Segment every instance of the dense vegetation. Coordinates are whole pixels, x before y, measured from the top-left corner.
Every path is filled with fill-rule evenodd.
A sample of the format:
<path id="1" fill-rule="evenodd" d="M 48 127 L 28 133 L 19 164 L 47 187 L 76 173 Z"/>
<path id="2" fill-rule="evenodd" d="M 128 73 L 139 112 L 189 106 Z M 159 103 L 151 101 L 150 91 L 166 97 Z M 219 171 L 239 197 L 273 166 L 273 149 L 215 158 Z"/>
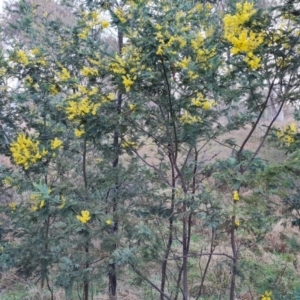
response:
<path id="1" fill-rule="evenodd" d="M 297 103 L 299 90 L 300 38 L 300 11 L 296 0 L 277 4 L 260 1 L 208 1 L 178 0 L 44 1 L 22 0 L 5 8 L 2 26 L 2 49 L 0 55 L 0 133 L 2 162 L 0 176 L 1 199 L 0 264 L 2 275 L 13 271 L 20 282 L 25 279 L 48 293 L 50 299 L 55 299 L 59 290 L 64 289 L 64 299 L 93 299 L 98 294 L 108 294 L 110 299 L 124 299 L 122 287 L 132 287 L 140 299 L 242 299 L 300 299 L 297 252 L 300 248 L 297 236 L 288 235 L 281 239 L 268 235 L 277 221 L 285 219 L 286 225 L 300 226 L 298 175 L 300 171 L 299 133 L 295 122 L 277 129 L 273 126 L 285 107 Z M 281 160 L 276 160 L 271 154 L 279 150 Z M 252 143 L 259 130 L 261 137 Z"/>

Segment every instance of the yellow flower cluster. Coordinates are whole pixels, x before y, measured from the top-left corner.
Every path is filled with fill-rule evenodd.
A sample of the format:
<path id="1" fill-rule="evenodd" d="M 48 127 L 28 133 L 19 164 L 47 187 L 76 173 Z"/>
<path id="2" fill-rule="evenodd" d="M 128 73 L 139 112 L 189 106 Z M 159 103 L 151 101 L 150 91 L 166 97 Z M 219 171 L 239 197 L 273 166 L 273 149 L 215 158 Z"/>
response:
<path id="1" fill-rule="evenodd" d="M 156 54 L 159 55 L 163 55 L 167 52 L 171 53 L 172 54 L 177 54 L 177 51 L 173 50 L 172 51 L 172 46 L 177 46 L 181 49 L 187 45 L 187 41 L 181 36 L 177 35 L 173 35 L 173 36 L 167 31 L 162 32 L 160 29 L 156 34 L 156 39 L 158 42 L 158 48 Z M 160 24 L 156 25 L 156 28 L 161 28 L 157 26 Z"/>
<path id="2" fill-rule="evenodd" d="M 42 195 L 38 193 L 34 194 L 31 194 L 30 197 L 31 202 L 32 206 L 31 207 L 32 211 L 38 211 L 38 210 L 43 208 L 45 205 L 45 201 L 46 200 L 42 199 Z"/>
<path id="3" fill-rule="evenodd" d="M 10 150 L 15 163 L 27 169 L 45 156 L 46 156 L 48 152 L 44 149 L 41 151 L 39 147 L 39 141 L 34 140 L 29 137 L 27 138 L 24 134 L 20 134 L 17 136 L 17 140 L 10 145 Z"/>
<path id="4" fill-rule="evenodd" d="M 121 7 L 118 7 L 114 12 L 114 13 L 120 21 L 121 23 L 125 23 L 126 21 L 125 15 L 124 12 Z"/>
<path id="5" fill-rule="evenodd" d="M 27 75 L 24 79 L 25 84 L 28 86 L 32 86 L 33 82 L 33 80 L 31 76 Z"/>
<path id="6" fill-rule="evenodd" d="M 64 208 L 66 203 L 66 200 L 64 196 L 61 196 L 61 204 L 57 207 L 60 209 Z"/>
<path id="7" fill-rule="evenodd" d="M 130 141 L 131 140 L 124 140 L 120 145 L 120 147 L 124 149 L 129 148 L 136 148 L 138 147 L 138 143 Z"/>
<path id="8" fill-rule="evenodd" d="M 83 30 L 79 33 L 76 35 L 81 39 L 86 39 L 91 29 L 97 26 L 99 26 L 103 29 L 109 27 L 110 24 L 109 21 L 105 20 L 101 20 L 100 16 L 100 12 L 96 11 L 93 11 L 89 13 L 85 12 L 82 12 L 82 14 L 84 21 L 84 25 Z"/>
<path id="9" fill-rule="evenodd" d="M 59 80 L 64 81 L 66 81 L 70 79 L 71 77 L 71 76 L 69 72 L 66 68 L 62 68 L 61 72 L 57 72 L 56 74 L 59 79 Z"/>
<path id="10" fill-rule="evenodd" d="M 25 66 L 29 64 L 29 61 L 27 56 L 25 52 L 26 51 L 20 50 L 19 50 L 15 52 L 15 61 Z"/>
<path id="11" fill-rule="evenodd" d="M 202 108 L 204 110 L 208 110 L 212 108 L 212 107 L 216 105 L 215 101 L 207 100 L 201 92 L 198 92 L 196 96 L 197 97 L 192 98 L 191 103 L 192 106 L 194 106 Z"/>
<path id="12" fill-rule="evenodd" d="M 42 57 L 39 49 L 35 48 L 26 53 L 24 50 L 19 50 L 15 51 L 12 55 L 11 60 L 20 64 L 26 66 L 30 63 L 39 64 L 37 65 L 45 66 L 48 64 L 47 60 L 43 57 Z"/>
<path id="13" fill-rule="evenodd" d="M 31 50 L 31 54 L 36 55 L 40 54 L 40 50 L 37 48 L 35 48 Z"/>
<path id="14" fill-rule="evenodd" d="M 206 31 L 204 31 L 196 34 L 194 38 L 191 41 L 191 47 L 193 50 L 196 56 L 196 62 L 202 65 L 206 68 L 209 66 L 208 62 L 211 58 L 215 56 L 216 52 L 215 48 L 211 49 L 206 49 L 204 45 L 205 40 L 210 37 L 213 33 L 213 29 L 209 29 Z"/>
<path id="15" fill-rule="evenodd" d="M 264 33 L 260 32 L 255 32 L 249 28 L 245 26 L 245 25 L 256 12 L 256 11 L 253 7 L 253 3 L 246 2 L 236 4 L 237 10 L 235 15 L 226 14 L 223 19 L 224 25 L 224 38 L 232 44 L 231 53 L 233 54 L 244 53 L 246 54 L 245 61 L 252 69 L 257 69 L 260 65 L 260 58 L 254 55 L 253 52 L 263 43 L 264 39 Z"/>
<path id="16" fill-rule="evenodd" d="M 136 75 L 139 69 L 141 68 L 140 63 L 140 56 L 138 52 L 129 53 L 130 49 L 130 48 L 124 50 L 125 53 L 127 50 L 128 57 L 126 57 L 126 60 L 121 57 L 118 55 L 115 56 L 114 60 L 111 64 L 110 62 L 109 68 L 114 74 L 118 75 L 122 75 L 122 79 L 123 85 L 124 85 L 127 92 L 130 91 L 131 88 L 135 81 L 137 77 Z"/>
<path id="17" fill-rule="evenodd" d="M 57 95 L 59 93 L 58 86 L 54 84 L 51 84 L 49 87 L 49 91 L 51 95 Z"/>
<path id="18" fill-rule="evenodd" d="M 2 181 L 2 182 L 4 185 L 9 186 L 13 184 L 13 178 L 9 176 L 5 177 Z"/>
<path id="19" fill-rule="evenodd" d="M 129 109 L 132 113 L 133 112 L 136 110 L 136 104 L 134 104 L 130 103 L 129 105 Z"/>
<path id="20" fill-rule="evenodd" d="M 125 74 L 127 73 L 126 68 L 127 66 L 125 60 L 123 60 L 117 53 L 115 56 L 115 61 L 113 62 L 109 65 L 109 69 L 115 74 Z"/>
<path id="21" fill-rule="evenodd" d="M 88 61 L 92 64 L 97 66 L 101 66 L 102 64 L 101 60 L 100 59 L 99 55 L 96 54 L 96 57 L 97 59 L 88 58 Z"/>
<path id="22" fill-rule="evenodd" d="M 191 58 L 190 57 L 186 57 L 184 58 L 180 61 L 175 63 L 175 66 L 179 67 L 183 69 L 188 69 L 189 63 L 191 62 Z"/>
<path id="23" fill-rule="evenodd" d="M 91 113 L 92 115 L 96 115 L 97 111 L 97 110 L 101 105 L 100 103 L 94 104 L 92 102 L 88 97 L 84 97 L 79 101 L 75 101 L 71 100 L 68 102 L 68 106 L 66 107 L 66 111 L 68 119 L 71 120 L 79 119 L 86 116 L 87 114 Z"/>
<path id="24" fill-rule="evenodd" d="M 100 12 L 98 11 L 93 11 L 87 14 L 86 15 L 86 19 L 88 20 L 87 25 L 91 30 L 94 26 L 102 26 L 100 27 L 105 28 L 109 27 L 110 24 L 109 21 L 105 20 L 101 20 L 100 16 Z"/>
<path id="25" fill-rule="evenodd" d="M 74 131 L 76 137 L 80 138 L 81 137 L 85 134 L 85 130 L 83 129 L 77 129 L 77 127 Z"/>
<path id="26" fill-rule="evenodd" d="M 2 67 L 0 69 L 0 75 L 1 77 L 5 76 L 5 75 L 7 71 L 7 69 Z"/>
<path id="27" fill-rule="evenodd" d="M 9 204 L 9 206 L 12 211 L 16 211 L 17 207 L 17 204 L 14 202 L 13 202 Z"/>
<path id="28" fill-rule="evenodd" d="M 43 66 L 47 66 L 48 64 L 48 63 L 45 58 L 38 58 L 40 59 L 36 59 L 35 62 L 35 63 L 40 65 Z"/>
<path id="29" fill-rule="evenodd" d="M 99 108 L 104 104 L 112 101 L 115 99 L 115 95 L 112 93 L 107 94 L 103 94 L 99 91 L 98 87 L 88 87 L 81 85 L 77 85 L 78 92 L 77 92 L 69 97 L 66 102 L 65 111 L 68 119 L 73 122 L 77 127 L 74 132 L 75 136 L 79 138 L 85 134 L 84 126 L 82 125 L 78 127 L 79 124 L 78 121 L 90 114 L 92 115 L 96 115 Z"/>
<path id="30" fill-rule="evenodd" d="M 134 80 L 136 80 L 136 76 L 132 78 L 128 73 L 125 77 L 125 75 L 123 76 L 122 77 L 123 83 L 125 87 L 127 93 L 128 92 L 129 92 L 131 88 L 131 87 L 134 83 Z"/>
<path id="31" fill-rule="evenodd" d="M 234 192 L 233 190 L 233 200 L 235 201 L 239 201 L 240 199 L 239 193 L 236 189 Z"/>
<path id="32" fill-rule="evenodd" d="M 179 119 L 180 122 L 184 124 L 191 124 L 189 125 L 196 123 L 201 123 L 202 121 L 201 117 L 199 116 L 192 116 L 188 111 L 184 111 L 184 113 Z"/>
<path id="33" fill-rule="evenodd" d="M 90 212 L 87 210 L 82 210 L 81 213 L 81 215 L 77 215 L 76 217 L 80 222 L 85 224 L 86 223 L 91 219 Z"/>
<path id="34" fill-rule="evenodd" d="M 282 130 L 278 130 L 276 133 L 278 139 L 283 142 L 286 146 L 290 146 L 291 144 L 295 142 L 295 135 L 297 132 L 296 123 L 293 122 L 293 123 L 288 126 Z"/>
<path id="35" fill-rule="evenodd" d="M 265 291 L 265 293 L 261 296 L 261 300 L 272 300 L 271 295 L 272 297 L 272 291 Z"/>
<path id="36" fill-rule="evenodd" d="M 55 138 L 55 139 L 51 141 L 51 149 L 54 150 L 55 150 L 62 147 L 63 142 L 59 139 L 57 138 Z"/>
<path id="37" fill-rule="evenodd" d="M 88 28 L 84 28 L 82 32 L 78 33 L 77 36 L 81 39 L 85 40 L 87 38 L 89 31 L 89 29 Z"/>
<path id="38" fill-rule="evenodd" d="M 82 73 L 80 74 L 86 77 L 97 76 L 98 76 L 98 71 L 97 69 L 84 66 L 80 73 Z"/>

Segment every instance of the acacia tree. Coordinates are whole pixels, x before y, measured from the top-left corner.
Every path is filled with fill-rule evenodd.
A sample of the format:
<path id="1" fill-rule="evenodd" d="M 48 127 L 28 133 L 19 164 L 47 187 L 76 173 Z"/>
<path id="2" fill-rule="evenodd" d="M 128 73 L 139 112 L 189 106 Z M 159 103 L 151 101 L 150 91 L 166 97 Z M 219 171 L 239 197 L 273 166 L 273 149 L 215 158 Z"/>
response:
<path id="1" fill-rule="evenodd" d="M 225 292 L 231 299 L 235 298 L 240 248 L 237 238 L 246 237 L 251 232 L 257 240 L 266 228 L 268 204 L 261 200 L 261 184 L 256 180 L 267 165 L 257 156 L 285 102 L 294 101 L 298 88 L 298 45 L 296 8 L 289 4 L 267 10 L 256 9 L 254 3 L 244 2 L 230 5 L 222 15 L 213 4 L 190 1 L 145 1 L 82 2 L 72 6 L 77 24 L 64 25 L 50 14 L 35 14 L 38 4 L 21 1 L 16 12 L 26 41 L 38 36 L 35 45 L 11 38 L 9 49 L 2 53 L 0 71 L 4 106 L 14 103 L 15 114 L 3 117 L 11 132 L 3 131 L 4 146 L 0 151 L 10 157 L 16 167 L 3 169 L 2 178 L 5 189 L 14 188 L 19 198 L 3 204 L 6 214 L 2 244 L 6 247 L 2 265 L 16 266 L 25 276 L 39 276 L 43 288 L 45 281 L 53 295 L 52 279 L 66 290 L 66 299 L 72 299 L 73 285 L 81 281 L 84 299 L 89 300 L 92 282 L 108 277 L 110 298 L 116 298 L 117 275 L 128 266 L 139 277 L 155 289 L 161 299 L 189 299 L 191 291 L 198 300 L 203 294 L 206 277 L 214 255 L 223 257 L 231 270 L 231 279 Z M 247 151 L 247 146 L 268 106 L 270 95 L 276 86 L 278 112 L 266 127 L 265 133 L 255 151 Z M 191 257 L 200 261 L 203 256 L 208 256 L 202 275 L 196 267 L 198 285 L 193 284 L 189 264 Z M 255 201 L 260 210 L 249 202 L 240 201 L 240 189 L 256 187 L 260 193 Z M 191 238 L 208 229 L 208 240 L 202 250 Z M 241 141 L 223 138 L 238 129 L 246 127 L 246 137 Z M 215 160 L 217 153 L 212 150 L 216 143 L 220 145 L 220 151 L 231 150 L 221 159 Z M 154 279 L 149 268 L 154 265 L 160 269 L 158 281 Z M 6 230 L 14 233 L 15 241 L 9 244 L 5 239 Z M 107 43 L 107 36 L 115 34 L 117 49 Z M 273 17 L 284 19 L 282 29 L 275 28 Z M 233 253 L 225 253 L 217 249 L 229 244 Z M 17 78 L 21 83 L 16 89 L 8 81 Z M 50 276 L 55 265 L 57 274 Z"/>

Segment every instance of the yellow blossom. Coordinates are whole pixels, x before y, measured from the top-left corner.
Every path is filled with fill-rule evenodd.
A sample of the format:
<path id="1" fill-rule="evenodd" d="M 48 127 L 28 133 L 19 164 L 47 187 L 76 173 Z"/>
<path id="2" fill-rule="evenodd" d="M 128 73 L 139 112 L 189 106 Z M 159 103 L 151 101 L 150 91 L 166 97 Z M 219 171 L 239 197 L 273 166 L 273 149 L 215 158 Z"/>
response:
<path id="1" fill-rule="evenodd" d="M 192 105 L 197 107 L 201 107 L 202 103 L 199 99 L 193 98 L 191 101 Z"/>
<path id="2" fill-rule="evenodd" d="M 108 225 L 111 225 L 112 221 L 111 223 L 111 220 L 106 220 L 106 224 Z"/>
<path id="3" fill-rule="evenodd" d="M 209 3 L 207 4 L 206 5 L 206 9 L 210 10 L 214 7 Z"/>
<path id="4" fill-rule="evenodd" d="M 116 97 L 114 93 L 110 93 L 105 97 L 110 101 L 111 101 L 115 100 L 115 96 Z"/>
<path id="5" fill-rule="evenodd" d="M 200 76 L 191 70 L 188 70 L 188 74 L 189 78 L 193 80 L 194 79 L 196 79 Z"/>
<path id="6" fill-rule="evenodd" d="M 3 184 L 8 186 L 12 185 L 13 181 L 13 178 L 9 176 L 7 177 L 5 177 L 2 181 Z"/>
<path id="7" fill-rule="evenodd" d="M 125 23 L 126 21 L 125 15 L 121 7 L 118 7 L 114 12 L 115 14 L 122 23 Z"/>
<path id="8" fill-rule="evenodd" d="M 84 66 L 80 73 L 84 76 L 87 77 L 93 76 L 97 76 L 98 74 L 98 70 L 94 68 L 91 68 Z"/>
<path id="9" fill-rule="evenodd" d="M 82 210 L 81 213 L 81 215 L 77 215 L 76 218 L 82 223 L 86 223 L 91 219 L 90 212 L 87 210 Z"/>
<path id="10" fill-rule="evenodd" d="M 116 54 L 115 57 L 115 62 L 111 63 L 109 66 L 109 68 L 113 73 L 118 74 L 126 74 L 126 63 L 121 56 L 120 56 Z"/>
<path id="11" fill-rule="evenodd" d="M 13 202 L 9 204 L 9 206 L 12 211 L 15 211 L 17 208 L 17 204 L 14 202 Z"/>
<path id="12" fill-rule="evenodd" d="M 134 111 L 136 110 L 136 104 L 134 104 L 130 103 L 129 106 L 129 110 L 133 112 Z"/>
<path id="13" fill-rule="evenodd" d="M 131 140 L 125 140 L 120 144 L 121 148 L 137 148 L 138 144 L 138 143 L 130 141 Z"/>
<path id="14" fill-rule="evenodd" d="M 57 138 L 55 138 L 55 139 L 51 141 L 51 149 L 54 150 L 58 148 L 62 147 L 63 142 L 61 140 Z"/>
<path id="15" fill-rule="evenodd" d="M 237 10 L 235 15 L 226 14 L 223 19 L 224 27 L 224 38 L 232 44 L 231 53 L 234 54 L 242 53 L 246 53 L 245 62 L 253 69 L 257 69 L 260 65 L 260 58 L 253 55 L 253 51 L 257 49 L 264 41 L 264 33 L 251 30 L 252 29 L 245 25 L 256 12 L 256 11 L 253 7 L 253 3 L 246 2 L 236 4 Z"/>
<path id="16" fill-rule="evenodd" d="M 57 207 L 60 209 L 64 208 L 66 203 L 65 197 L 63 196 L 61 196 L 61 204 Z"/>
<path id="17" fill-rule="evenodd" d="M 99 90 L 98 91 L 98 87 L 93 87 L 89 92 L 88 90 L 88 95 L 91 96 L 98 94 Z"/>
<path id="18" fill-rule="evenodd" d="M 39 58 L 41 59 L 37 59 L 36 62 L 38 64 L 42 65 L 43 66 L 47 66 L 48 63 L 45 58 Z"/>
<path id="19" fill-rule="evenodd" d="M 109 21 L 102 21 L 101 24 L 102 28 L 106 28 L 110 26 L 110 25 Z"/>
<path id="20" fill-rule="evenodd" d="M 7 70 L 6 68 L 1 67 L 0 70 L 0 76 L 4 76 L 6 74 Z"/>
<path id="21" fill-rule="evenodd" d="M 240 221 L 236 219 L 235 222 L 235 226 L 238 227 L 240 226 Z"/>
<path id="22" fill-rule="evenodd" d="M 277 136 L 279 140 L 283 142 L 285 145 L 289 147 L 291 144 L 295 142 L 295 134 L 297 133 L 296 124 L 295 122 L 294 122 L 290 124 L 290 125 L 286 127 L 282 130 L 278 130 L 276 133 Z"/>
<path id="23" fill-rule="evenodd" d="M 133 79 L 135 78 L 131 79 L 130 75 L 127 74 L 126 76 L 122 76 L 124 87 L 125 85 L 126 92 L 129 92 L 131 88 L 131 87 L 134 83 Z"/>
<path id="24" fill-rule="evenodd" d="M 66 112 L 69 120 L 74 120 L 74 119 L 83 117 L 92 112 L 93 108 L 93 103 L 86 97 L 84 98 L 82 98 L 79 102 L 75 101 L 70 101 L 69 100 L 68 105 L 66 108 Z"/>
<path id="25" fill-rule="evenodd" d="M 58 87 L 57 86 L 52 84 L 51 86 L 50 84 L 49 91 L 51 95 L 55 95 L 59 93 Z"/>
<path id="26" fill-rule="evenodd" d="M 164 54 L 164 50 L 162 46 L 160 45 L 157 50 L 156 54 L 159 55 L 163 55 Z"/>
<path id="27" fill-rule="evenodd" d="M 256 56 L 251 52 L 249 52 L 245 57 L 244 61 L 249 65 L 251 69 L 255 70 L 259 68 L 260 66 L 260 64 L 261 58 L 260 58 Z"/>
<path id="28" fill-rule="evenodd" d="M 81 130 L 76 128 L 74 132 L 76 137 L 80 138 L 82 136 L 85 134 L 85 130 L 83 129 Z"/>
<path id="29" fill-rule="evenodd" d="M 265 293 L 261 296 L 261 300 L 272 300 L 271 295 L 272 297 L 272 292 L 270 291 L 265 291 Z"/>
<path id="30" fill-rule="evenodd" d="M 45 201 L 46 200 L 42 199 L 42 195 L 38 193 L 34 193 L 36 194 L 32 194 L 31 193 L 30 198 L 32 205 L 31 207 L 32 211 L 38 211 L 38 210 L 43 208 L 45 205 Z"/>
<path id="31" fill-rule="evenodd" d="M 76 35 L 81 39 L 85 40 L 87 38 L 89 30 L 88 28 L 84 28 L 82 32 L 81 32 Z"/>
<path id="32" fill-rule="evenodd" d="M 31 53 L 34 55 L 36 55 L 40 54 L 40 50 L 37 48 L 35 48 L 31 50 Z"/>
<path id="33" fill-rule="evenodd" d="M 56 73 L 56 74 L 61 81 L 66 81 L 71 78 L 71 76 L 67 69 L 66 68 L 62 68 L 62 71 L 60 73 Z"/>
<path id="34" fill-rule="evenodd" d="M 202 103 L 202 108 L 203 110 L 207 110 L 211 109 L 211 108 L 214 104 L 214 102 L 210 101 L 206 101 Z"/>
<path id="35" fill-rule="evenodd" d="M 184 111 L 184 113 L 179 119 L 180 122 L 184 124 L 191 124 L 189 125 L 196 123 L 201 123 L 202 121 L 201 117 L 199 116 L 192 116 L 188 111 Z"/>
<path id="36" fill-rule="evenodd" d="M 190 57 L 186 57 L 184 58 L 179 62 L 176 63 L 175 66 L 178 66 L 184 69 L 187 69 L 189 64 L 191 60 L 191 59 Z"/>
<path id="37" fill-rule="evenodd" d="M 17 62 L 24 65 L 25 66 L 29 64 L 29 61 L 27 56 L 25 52 L 26 51 L 21 50 L 17 50 L 19 51 L 16 51 L 15 56 L 16 57 L 15 60 Z"/>
<path id="38" fill-rule="evenodd" d="M 99 66 L 103 65 L 102 64 L 101 60 L 99 60 L 101 59 L 97 60 L 91 58 L 88 58 L 88 61 L 92 64 Z"/>
<path id="39" fill-rule="evenodd" d="M 239 194 L 237 190 L 236 189 L 233 193 L 233 200 L 235 201 L 239 201 L 240 199 L 240 198 Z"/>
<path id="40" fill-rule="evenodd" d="M 32 76 L 31 78 L 28 74 L 24 79 L 26 85 L 28 86 L 32 86 L 33 81 Z"/>
<path id="41" fill-rule="evenodd" d="M 45 203 L 45 200 L 41 200 L 39 207 L 40 209 L 44 207 Z"/>
<path id="42" fill-rule="evenodd" d="M 37 161 L 42 159 L 43 157 L 47 155 L 47 151 L 45 150 L 40 151 L 39 145 L 39 141 L 35 141 L 29 137 L 27 138 L 24 134 L 20 134 L 17 136 L 17 140 L 10 145 L 10 150 L 15 163 L 27 169 L 32 165 L 36 163 Z"/>

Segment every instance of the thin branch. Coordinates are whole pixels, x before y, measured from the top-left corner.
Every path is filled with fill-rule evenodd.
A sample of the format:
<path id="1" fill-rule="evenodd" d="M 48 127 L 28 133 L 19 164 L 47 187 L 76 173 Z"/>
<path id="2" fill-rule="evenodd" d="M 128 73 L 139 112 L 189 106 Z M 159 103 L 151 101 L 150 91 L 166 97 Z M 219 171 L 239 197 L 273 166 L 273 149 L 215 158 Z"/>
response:
<path id="1" fill-rule="evenodd" d="M 224 256 L 230 258 L 231 260 L 235 260 L 233 259 L 235 258 L 225 253 L 212 253 L 214 254 L 208 253 L 202 253 L 196 254 L 196 253 L 194 254 L 190 254 L 185 256 L 186 257 L 198 257 L 210 255 L 220 256 Z M 177 260 L 183 258 L 184 256 L 178 256 L 176 257 L 167 259 L 170 260 Z"/>
<path id="2" fill-rule="evenodd" d="M 164 182 L 167 183 L 168 186 L 172 187 L 172 186 L 167 179 L 163 176 L 161 171 L 156 167 L 153 165 L 152 165 L 145 160 L 136 150 L 132 149 L 131 149 L 145 164 L 151 168 L 153 168 L 159 175 Z"/>
<path id="3" fill-rule="evenodd" d="M 172 300 L 169 296 L 164 293 L 151 281 L 146 277 L 132 265 L 130 265 L 135 273 L 139 275 L 142 279 L 148 283 L 156 290 L 161 294 L 168 300 Z"/>
<path id="4" fill-rule="evenodd" d="M 256 150 L 252 156 L 249 160 L 245 168 L 242 169 L 242 173 L 243 173 L 247 170 L 254 159 L 258 153 L 265 142 L 266 139 L 273 125 L 280 113 L 282 109 L 285 102 L 286 101 L 282 101 L 282 102 L 278 110 L 278 111 L 267 128 L 266 132 L 261 141 L 259 145 Z"/>
<path id="5" fill-rule="evenodd" d="M 267 106 L 267 104 L 271 95 L 272 90 L 275 82 L 275 76 L 269 88 L 267 96 L 265 102 L 263 103 L 261 111 L 247 136 L 241 146 L 238 152 L 237 153 L 237 157 L 240 162 L 240 160 L 241 154 L 244 148 L 251 137 L 257 126 L 262 117 L 265 110 Z"/>

